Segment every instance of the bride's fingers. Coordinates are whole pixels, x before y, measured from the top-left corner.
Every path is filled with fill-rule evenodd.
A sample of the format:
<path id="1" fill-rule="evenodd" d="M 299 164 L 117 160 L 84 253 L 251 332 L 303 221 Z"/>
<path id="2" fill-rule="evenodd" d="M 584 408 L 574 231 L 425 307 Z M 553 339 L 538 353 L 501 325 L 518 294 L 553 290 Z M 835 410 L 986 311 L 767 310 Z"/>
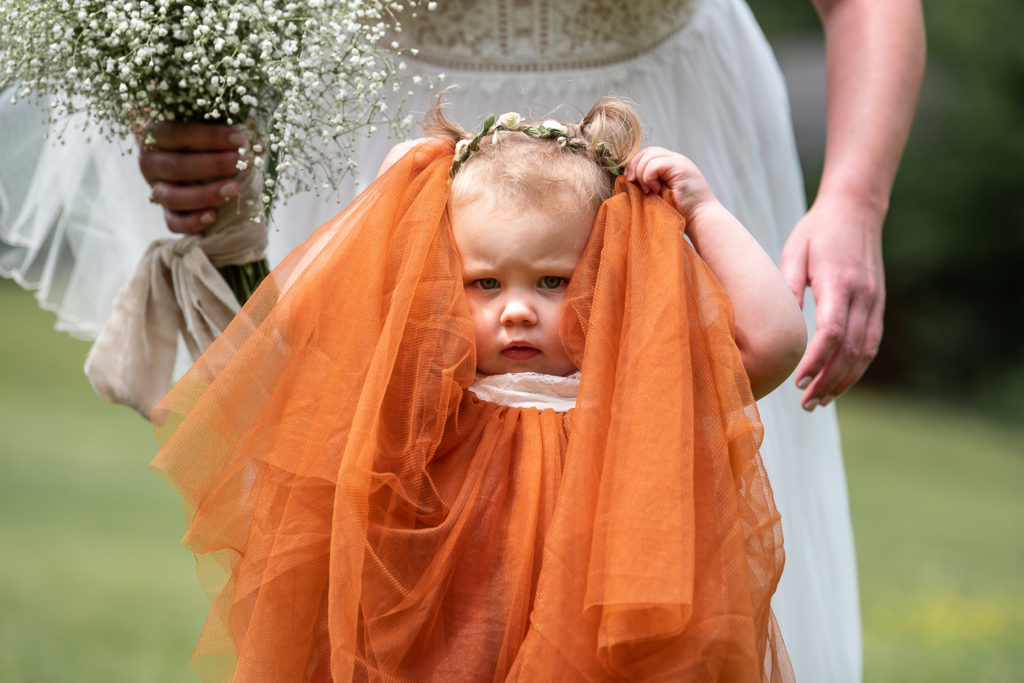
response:
<path id="1" fill-rule="evenodd" d="M 143 137 L 145 148 L 184 151 L 223 151 L 247 147 L 251 141 L 248 133 L 230 126 L 220 124 L 168 121 L 162 121 L 148 127 Z"/>
<path id="2" fill-rule="evenodd" d="M 216 220 L 216 213 L 213 209 L 191 212 L 175 212 L 165 208 L 164 211 L 164 219 L 168 229 L 172 232 L 182 234 L 195 234 L 209 227 Z"/>
<path id="3" fill-rule="evenodd" d="M 139 165 L 143 176 L 150 185 L 162 181 L 175 183 L 196 182 L 209 182 L 219 179 L 231 178 L 238 173 L 237 165 L 240 157 L 237 150 L 221 151 L 200 153 L 196 152 L 188 153 L 151 150 L 144 150 L 139 156 Z"/>
<path id="4" fill-rule="evenodd" d="M 192 185 L 183 185 L 165 182 L 157 182 L 152 187 L 151 200 L 174 212 L 180 213 L 214 209 L 225 201 L 238 196 L 240 191 L 239 185 L 234 179 L 225 181 Z"/>
<path id="5" fill-rule="evenodd" d="M 164 207 L 164 219 L 169 230 L 176 233 L 189 234 L 199 233 L 216 220 L 216 208 L 228 199 L 239 196 L 239 185 L 234 179 L 239 170 L 240 148 L 249 148 L 252 142 L 250 133 L 227 125 L 164 121 L 148 127 L 141 137 L 142 145 L 138 162 L 143 176 L 152 187 L 151 200 Z"/>

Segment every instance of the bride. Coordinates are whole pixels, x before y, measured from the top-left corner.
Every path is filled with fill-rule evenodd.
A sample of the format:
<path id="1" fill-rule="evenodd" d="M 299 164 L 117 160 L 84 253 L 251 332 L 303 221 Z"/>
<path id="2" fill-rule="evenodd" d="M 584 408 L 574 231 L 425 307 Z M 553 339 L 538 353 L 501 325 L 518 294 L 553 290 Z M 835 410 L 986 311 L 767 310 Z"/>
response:
<path id="1" fill-rule="evenodd" d="M 481 114 L 520 109 L 526 101 L 539 116 L 563 104 L 591 103 L 607 93 L 633 99 L 650 128 L 648 142 L 684 152 L 702 169 L 717 196 L 778 260 L 815 333 L 792 380 L 758 404 L 767 433 L 761 450 L 782 516 L 787 556 L 785 572 L 773 602 L 798 680 L 855 681 L 861 678 L 861 642 L 856 569 L 843 465 L 833 399 L 858 380 L 878 347 L 884 301 L 880 233 L 897 164 L 908 132 L 922 76 L 924 40 L 920 0 L 813 0 L 826 29 L 829 125 L 824 173 L 814 205 L 806 209 L 784 87 L 774 56 L 743 0 L 562 0 L 445 0 L 434 11 L 404 20 L 403 41 L 420 50 L 409 72 L 446 73 L 446 82 L 462 87 L 451 96 L 450 116 L 472 128 Z M 150 241 L 167 232 L 199 232 L 221 197 L 239 193 L 230 170 L 238 159 L 230 129 L 200 124 L 161 126 L 155 147 L 143 153 L 140 174 L 132 141 L 113 146 L 70 131 L 60 146 L 42 142 L 36 109 L 13 106 L 0 102 L 0 144 L 8 157 L 0 176 L 0 272 L 35 290 L 41 305 L 58 313 L 58 328 L 84 338 L 94 338 L 109 315 L 113 299 Z M 356 183 L 327 202 L 307 195 L 275 209 L 268 253 L 273 264 L 356 195 Z M 395 142 L 380 136 L 360 141 L 356 155 L 365 185 Z M 425 113 L 434 95 L 423 90 L 406 106 Z"/>

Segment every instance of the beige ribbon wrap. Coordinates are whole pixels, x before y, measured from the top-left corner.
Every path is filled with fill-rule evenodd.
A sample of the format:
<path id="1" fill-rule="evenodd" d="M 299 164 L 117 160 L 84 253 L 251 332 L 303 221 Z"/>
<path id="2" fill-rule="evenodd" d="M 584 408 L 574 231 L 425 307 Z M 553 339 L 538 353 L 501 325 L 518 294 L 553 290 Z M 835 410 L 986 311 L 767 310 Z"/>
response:
<path id="1" fill-rule="evenodd" d="M 251 167 L 236 176 L 241 188 L 239 199 L 219 207 L 215 222 L 203 234 L 154 241 L 143 256 L 132 277 L 115 299 L 113 312 L 92 347 L 86 361 L 85 371 L 97 393 L 108 401 L 131 407 L 148 419 L 150 411 L 172 385 L 179 331 L 193 360 L 226 328 L 240 307 L 231 289 L 218 271 L 218 267 L 249 263 L 263 258 L 267 244 L 266 220 L 256 218 L 259 205 L 261 174 Z"/>

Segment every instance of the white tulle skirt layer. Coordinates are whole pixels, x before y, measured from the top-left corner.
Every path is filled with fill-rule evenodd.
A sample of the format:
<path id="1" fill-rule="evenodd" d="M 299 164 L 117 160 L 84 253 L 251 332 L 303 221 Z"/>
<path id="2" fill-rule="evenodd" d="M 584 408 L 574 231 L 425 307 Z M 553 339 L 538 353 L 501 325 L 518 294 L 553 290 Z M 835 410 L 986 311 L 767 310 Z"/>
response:
<path id="1" fill-rule="evenodd" d="M 773 55 L 745 4 L 736 0 L 703 0 L 681 32 L 637 58 L 600 68 L 547 72 L 446 70 L 446 83 L 461 86 L 449 96 L 449 115 L 472 130 L 486 114 L 513 111 L 541 116 L 560 106 L 581 116 L 602 94 L 621 95 L 636 101 L 648 132 L 646 143 L 669 147 L 695 160 L 716 193 L 777 259 L 789 231 L 804 211 L 803 187 L 793 139 L 784 84 Z M 120 146 L 95 140 L 71 127 L 60 145 L 42 140 L 41 113 L 23 105 L 11 106 L 5 97 L 0 106 L 0 137 L 9 159 L 0 171 L 0 272 L 35 290 L 41 305 L 58 313 L 58 327 L 81 337 L 95 337 L 109 313 L 113 298 L 151 240 L 166 236 L 160 209 L 148 203 L 148 189 L 140 177 L 130 140 Z M 766 429 L 763 455 L 783 518 L 787 563 L 774 605 L 799 680 L 810 681 L 857 681 L 861 675 L 861 641 L 856 571 L 845 478 L 835 415 L 831 408 L 806 414 L 798 406 L 799 395 L 791 381 L 759 403 Z M 270 233 L 270 256 L 272 265 L 348 202 L 372 177 L 394 140 L 379 136 L 360 141 L 357 157 L 361 176 L 329 201 L 301 196 L 277 208 Z M 424 91 L 406 104 L 413 112 L 426 112 L 434 96 Z M 439 67 L 410 61 L 410 72 L 437 73 Z M 813 307 L 808 305 L 807 319 L 813 322 Z"/>

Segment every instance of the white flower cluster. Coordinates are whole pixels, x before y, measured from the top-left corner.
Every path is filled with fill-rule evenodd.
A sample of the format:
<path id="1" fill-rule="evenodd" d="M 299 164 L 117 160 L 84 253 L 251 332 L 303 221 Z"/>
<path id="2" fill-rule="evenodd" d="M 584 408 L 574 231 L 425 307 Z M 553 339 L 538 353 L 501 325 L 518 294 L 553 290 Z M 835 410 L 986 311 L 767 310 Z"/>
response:
<path id="1" fill-rule="evenodd" d="M 66 122 L 70 115 L 80 112 L 108 138 L 122 137 L 160 120 L 210 121 L 255 128 L 274 172 L 269 174 L 264 202 L 268 203 L 280 184 L 286 196 L 294 191 L 331 189 L 352 166 L 353 137 L 359 130 L 371 134 L 382 124 L 401 134 L 412 120 L 386 102 L 400 102 L 410 82 L 433 87 L 432 79 L 406 75 L 401 48 L 392 38 L 401 32 L 399 15 L 417 10 L 418 0 L 191 0 L 5 0 L 0 3 L 0 90 L 14 86 L 14 98 L 49 97 L 52 123 Z M 263 164 L 258 146 L 252 163 Z"/>

